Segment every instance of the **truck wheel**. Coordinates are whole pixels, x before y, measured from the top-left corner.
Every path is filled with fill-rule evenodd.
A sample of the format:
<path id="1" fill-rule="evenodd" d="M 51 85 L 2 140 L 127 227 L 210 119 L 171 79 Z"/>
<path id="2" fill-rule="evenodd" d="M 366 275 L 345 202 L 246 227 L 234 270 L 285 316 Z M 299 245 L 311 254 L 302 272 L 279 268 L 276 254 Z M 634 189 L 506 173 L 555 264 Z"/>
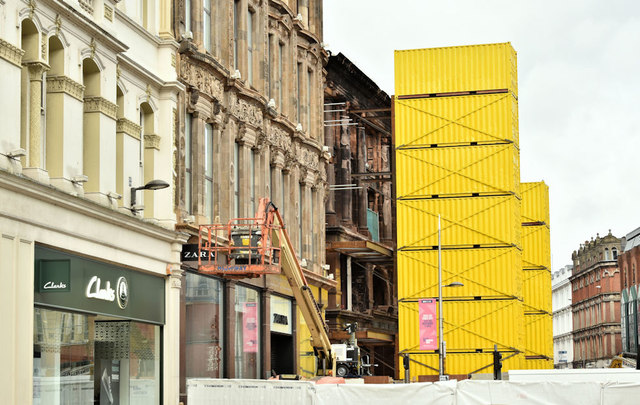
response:
<path id="1" fill-rule="evenodd" d="M 336 375 L 339 377 L 345 377 L 348 373 L 349 371 L 347 366 L 342 364 L 336 367 Z"/>

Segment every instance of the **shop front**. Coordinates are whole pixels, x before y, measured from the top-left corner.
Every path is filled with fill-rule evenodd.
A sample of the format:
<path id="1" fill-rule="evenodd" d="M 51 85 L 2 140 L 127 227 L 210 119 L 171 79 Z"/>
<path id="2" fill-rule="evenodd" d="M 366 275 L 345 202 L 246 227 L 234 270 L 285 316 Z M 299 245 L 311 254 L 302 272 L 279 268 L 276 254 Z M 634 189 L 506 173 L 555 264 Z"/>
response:
<path id="1" fill-rule="evenodd" d="M 110 405 L 157 404 L 161 402 L 162 382 L 162 334 L 165 321 L 165 278 L 108 263 L 75 255 L 36 244 L 35 248 L 33 354 L 33 404 L 106 404 Z"/>

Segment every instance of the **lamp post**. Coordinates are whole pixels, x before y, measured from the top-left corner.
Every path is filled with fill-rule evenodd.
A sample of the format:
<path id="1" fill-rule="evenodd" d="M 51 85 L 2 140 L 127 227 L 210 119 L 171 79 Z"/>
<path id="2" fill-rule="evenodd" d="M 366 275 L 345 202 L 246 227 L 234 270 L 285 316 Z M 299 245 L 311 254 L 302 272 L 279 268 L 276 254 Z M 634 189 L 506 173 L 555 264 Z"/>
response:
<path id="1" fill-rule="evenodd" d="M 462 287 L 464 284 L 460 282 L 453 282 L 443 286 L 442 283 L 442 270 L 441 247 L 441 217 L 439 214 L 438 219 L 438 318 L 439 330 L 438 337 L 439 343 L 438 347 L 439 359 L 439 380 L 444 381 L 448 380 L 448 376 L 445 373 L 446 343 L 443 336 L 443 326 L 442 287 Z"/>
<path id="2" fill-rule="evenodd" d="M 135 208 L 136 203 L 136 192 L 140 190 L 156 190 L 163 189 L 169 187 L 168 183 L 162 180 L 151 180 L 143 186 L 137 187 L 131 187 L 130 192 L 130 209 L 134 215 L 139 210 Z"/>

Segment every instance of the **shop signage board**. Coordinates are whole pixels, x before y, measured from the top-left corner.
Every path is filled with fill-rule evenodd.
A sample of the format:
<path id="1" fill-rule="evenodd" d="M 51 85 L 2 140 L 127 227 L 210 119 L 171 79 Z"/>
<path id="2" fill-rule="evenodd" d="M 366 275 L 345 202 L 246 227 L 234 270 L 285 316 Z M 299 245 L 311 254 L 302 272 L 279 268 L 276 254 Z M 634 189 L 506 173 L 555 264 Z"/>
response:
<path id="1" fill-rule="evenodd" d="M 272 332 L 276 332 L 291 335 L 292 333 L 292 322 L 291 315 L 292 309 L 291 300 L 274 295 L 272 295 L 270 300 L 271 322 L 270 328 Z"/>
<path id="2" fill-rule="evenodd" d="M 35 276 L 34 301 L 36 305 L 134 319 L 163 325 L 165 316 L 165 281 L 163 277 L 155 276 L 107 263 L 74 255 L 41 246 L 35 246 Z"/>
<path id="3" fill-rule="evenodd" d="M 38 264 L 36 270 L 36 278 L 38 281 L 37 290 L 40 292 L 71 292 L 70 267 L 70 260 L 41 260 Z"/>

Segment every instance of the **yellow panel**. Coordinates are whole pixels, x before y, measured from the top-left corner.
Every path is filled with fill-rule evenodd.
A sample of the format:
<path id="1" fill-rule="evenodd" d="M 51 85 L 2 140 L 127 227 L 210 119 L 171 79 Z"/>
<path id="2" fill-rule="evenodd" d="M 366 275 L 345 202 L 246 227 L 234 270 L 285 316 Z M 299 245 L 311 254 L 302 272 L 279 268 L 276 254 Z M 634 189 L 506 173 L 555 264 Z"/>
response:
<path id="1" fill-rule="evenodd" d="M 442 250 L 442 270 L 443 284 L 448 284 L 455 281 L 464 283 L 463 287 L 443 288 L 443 297 L 450 297 L 522 297 L 522 288 L 521 251 L 516 248 L 493 248 L 489 249 L 470 249 Z M 411 299 L 437 297 L 438 261 L 438 254 L 437 250 L 398 252 L 397 261 L 398 299 Z"/>
<path id="2" fill-rule="evenodd" d="M 553 343 L 552 314 L 527 314 L 524 316 L 525 326 L 525 338 L 524 342 L 525 356 L 543 356 L 552 360 L 550 361 L 540 361 L 541 364 L 550 363 L 548 368 L 553 368 Z M 532 365 L 532 360 L 527 360 L 526 363 Z"/>
<path id="3" fill-rule="evenodd" d="M 523 223 L 532 222 L 542 222 L 548 225 L 550 224 L 549 213 L 549 187 L 543 182 L 537 182 L 533 183 L 521 183 L 522 201 L 522 218 Z"/>
<path id="4" fill-rule="evenodd" d="M 524 270 L 522 278 L 523 280 L 523 295 L 525 307 L 525 311 L 544 311 L 550 313 L 552 312 L 551 295 L 551 274 L 549 270 L 544 269 L 542 270 Z"/>
<path id="5" fill-rule="evenodd" d="M 518 350 L 523 351 L 522 343 L 523 339 L 524 319 L 521 302 L 517 300 L 495 300 L 491 301 L 469 301 L 447 302 L 443 303 L 444 323 L 444 338 L 447 343 L 447 374 L 468 374 L 492 362 L 491 353 L 465 353 L 461 354 L 455 352 L 474 352 L 480 349 L 484 352 L 490 352 L 497 343 L 499 351 Z M 399 303 L 399 351 L 409 351 L 414 359 L 428 364 L 437 369 L 437 355 L 432 352 L 428 354 L 413 354 L 419 352 L 418 303 Z M 436 374 L 433 370 L 412 363 L 411 375 Z M 515 367 L 515 360 L 505 362 L 504 372 Z"/>
<path id="6" fill-rule="evenodd" d="M 431 94 L 435 93 L 503 89 L 508 89 L 517 95 L 517 62 L 516 53 L 510 43 L 490 44 L 395 51 L 395 95 Z"/>
<path id="7" fill-rule="evenodd" d="M 520 246 L 520 200 L 514 196 L 505 196 L 501 197 L 481 197 L 409 200 L 397 200 L 397 237 L 398 249 L 419 249 L 438 245 L 438 215 L 441 214 L 442 240 L 442 246 L 471 246 L 475 245 L 494 246 Z"/>
<path id="8" fill-rule="evenodd" d="M 473 142 L 482 143 L 511 143 L 518 144 L 518 107 L 517 100 L 509 93 L 498 94 L 416 99 L 394 99 L 395 131 L 395 140 L 397 148 L 420 147 L 436 145 L 441 146 L 462 144 L 467 145 Z"/>
<path id="9" fill-rule="evenodd" d="M 521 234 L 522 238 L 523 256 L 523 269 L 538 269 L 542 268 L 546 269 L 550 269 L 550 232 L 549 227 L 545 225 L 539 226 L 523 226 Z"/>
<path id="10" fill-rule="evenodd" d="M 295 332 L 297 336 L 299 357 L 298 374 L 307 378 L 312 378 L 316 376 L 316 360 L 311 343 L 311 334 L 300 309 L 296 305 L 297 329 Z"/>
<path id="11" fill-rule="evenodd" d="M 396 154 L 396 168 L 397 174 L 396 187 L 396 193 L 400 198 L 438 195 L 457 194 L 487 193 L 496 194 L 512 193 L 519 196 L 519 166 L 515 164 L 519 161 L 519 150 L 512 144 L 500 144 L 500 145 L 465 147 L 415 149 L 398 150 Z"/>

